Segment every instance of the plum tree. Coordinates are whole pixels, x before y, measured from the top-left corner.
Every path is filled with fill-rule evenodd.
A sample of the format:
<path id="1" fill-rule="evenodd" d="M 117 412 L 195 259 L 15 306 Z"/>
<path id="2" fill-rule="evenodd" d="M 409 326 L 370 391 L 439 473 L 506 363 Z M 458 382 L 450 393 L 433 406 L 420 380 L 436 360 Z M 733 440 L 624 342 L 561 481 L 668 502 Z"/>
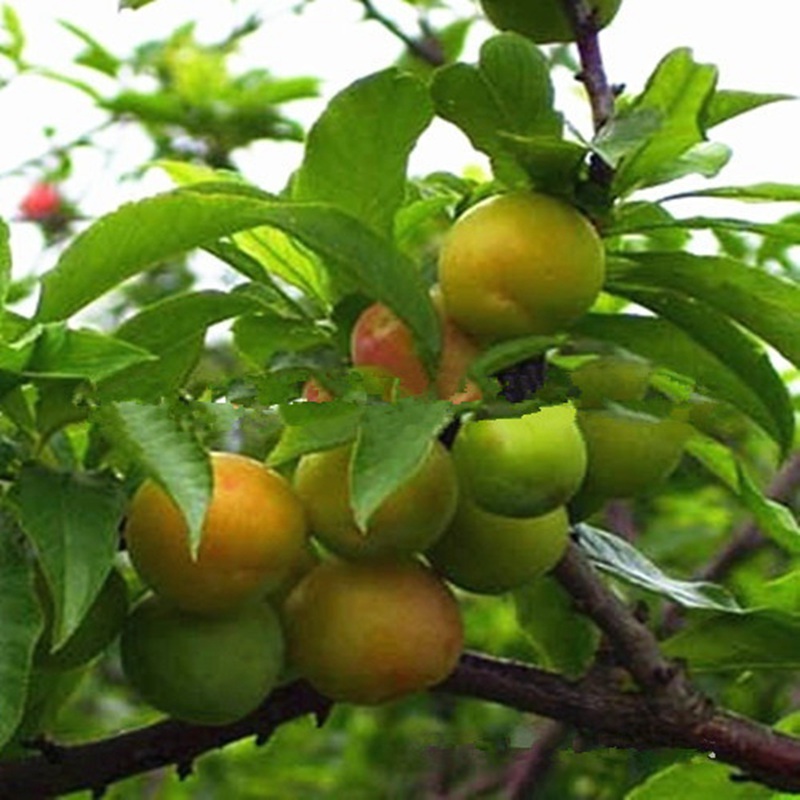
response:
<path id="1" fill-rule="evenodd" d="M 538 334 L 552 334 L 565 328 L 583 314 L 594 302 L 604 281 L 605 260 L 602 242 L 589 220 L 573 207 L 558 199 L 544 194 L 518 191 L 491 197 L 476 204 L 458 219 L 447 234 L 439 256 L 439 276 L 445 311 L 463 330 L 481 340 L 488 341 Z"/>
<path id="2" fill-rule="evenodd" d="M 204 616 L 183 612 L 151 594 L 136 606 L 123 627 L 121 639 L 122 668 L 131 684 L 150 705 L 178 719 L 209 725 L 224 724 L 236 720 L 255 709 L 275 685 L 284 663 L 284 640 L 278 616 L 267 603 L 249 605 L 223 616 Z"/>
<path id="3" fill-rule="evenodd" d="M 416 561 L 399 559 L 390 561 L 351 562 L 334 560 L 324 562 L 309 573 L 290 594 L 284 608 L 288 660 L 318 691 L 337 701 L 369 705 L 383 703 L 427 688 L 440 682 L 454 669 L 463 646 L 463 627 L 458 604 L 449 588 L 434 573 Z"/>
<path id="4" fill-rule="evenodd" d="M 569 525 L 565 507 L 561 506 L 540 516 L 528 518 L 513 518 L 487 513 L 466 497 L 461 498 L 453 521 L 445 533 L 426 553 L 433 568 L 456 586 L 476 593 L 497 594 L 516 588 L 547 572 L 559 561 L 568 543 Z"/>
<path id="5" fill-rule="evenodd" d="M 178 508 L 161 487 L 147 479 L 138 489 L 131 502 L 124 530 L 124 536 L 133 565 L 147 585 L 180 608 L 201 613 L 224 613 L 248 601 L 257 599 L 280 584 L 293 568 L 307 542 L 307 522 L 304 506 L 287 480 L 255 459 L 231 453 L 211 453 L 213 492 L 203 525 L 203 533 L 197 557 L 192 557 L 186 523 Z"/>
<path id="6" fill-rule="evenodd" d="M 678 466 L 686 442 L 692 431 L 691 425 L 681 420 L 672 418 L 657 418 L 642 414 L 618 410 L 580 410 L 577 417 L 587 448 L 588 459 L 586 475 L 580 490 L 569 503 L 571 516 L 578 520 L 599 507 L 608 499 L 633 497 L 641 494 L 665 479 Z"/>
<path id="7" fill-rule="evenodd" d="M 563 0 L 481 0 L 482 7 L 489 20 L 499 29 L 513 31 L 524 35 L 540 44 L 575 41 L 576 34 L 565 7 Z M 598 30 L 611 23 L 621 4 L 621 0 L 593 0 L 590 4 Z"/>
<path id="8" fill-rule="evenodd" d="M 307 507 L 312 534 L 328 549 L 346 558 L 378 558 L 403 556 L 425 549 L 443 532 L 454 513 L 458 494 L 458 482 L 450 453 L 438 442 L 434 442 L 429 454 L 417 470 L 405 484 L 387 497 L 374 513 L 365 532 L 358 528 L 350 503 L 349 475 L 352 446 L 348 445 L 304 456 L 298 464 L 294 478 L 295 490 Z"/>
<path id="9" fill-rule="evenodd" d="M 409 395 L 423 395 L 430 389 L 431 381 L 416 350 L 412 334 L 408 326 L 383 304 L 375 303 L 363 311 L 356 322 L 351 335 L 351 354 L 354 365 L 382 367 L 399 379 L 401 388 Z M 479 399 L 480 393 L 476 385 L 466 378 L 467 369 L 479 352 L 479 346 L 446 316 L 442 309 L 442 301 L 438 291 L 432 291 L 432 299 L 440 315 L 443 334 L 442 352 L 434 387 L 437 396 L 458 403 Z"/>
<path id="10" fill-rule="evenodd" d="M 523 417 L 467 421 L 458 433 L 453 449 L 453 455 L 462 488 L 478 506 L 491 513 L 513 517 L 534 517 L 545 513 L 565 503 L 580 488 L 586 469 L 586 447 L 576 423 L 574 406 L 568 403 L 547 407 Z"/>

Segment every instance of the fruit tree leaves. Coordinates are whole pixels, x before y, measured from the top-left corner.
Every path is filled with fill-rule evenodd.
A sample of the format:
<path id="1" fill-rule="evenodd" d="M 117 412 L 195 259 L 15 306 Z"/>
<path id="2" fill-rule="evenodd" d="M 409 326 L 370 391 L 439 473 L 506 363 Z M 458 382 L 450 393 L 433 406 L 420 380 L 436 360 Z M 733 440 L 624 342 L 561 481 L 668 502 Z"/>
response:
<path id="1" fill-rule="evenodd" d="M 495 175 L 509 184 L 528 183 L 528 171 L 522 167 L 525 161 L 537 165 L 536 172 L 543 169 L 542 162 L 546 155 L 550 160 L 549 173 L 560 177 L 574 169 L 583 153 L 582 149 L 562 141 L 563 119 L 553 108 L 553 89 L 546 60 L 539 49 L 524 38 L 513 34 L 503 34 L 492 38 L 482 45 L 478 66 L 455 64 L 441 69 L 436 73 L 431 89 L 438 115 L 458 126 L 468 136 L 474 147 L 490 156 Z"/>
<path id="2" fill-rule="evenodd" d="M 765 182 L 746 186 L 714 187 L 701 189 L 670 195 L 668 199 L 707 197 L 738 200 L 742 201 L 759 202 L 773 201 L 778 202 L 800 202 L 800 185 Z"/>
<path id="3" fill-rule="evenodd" d="M 665 574 L 653 563 L 631 545 L 618 536 L 581 523 L 576 528 L 579 544 L 593 563 L 599 568 L 631 584 L 663 596 L 686 608 L 721 610 L 728 613 L 741 611 L 735 600 L 723 587 L 708 582 L 692 582 L 673 579 Z"/>
<path id="4" fill-rule="evenodd" d="M 279 202 L 234 183 L 212 183 L 181 188 L 135 203 L 131 203 L 104 217 L 74 239 L 62 255 L 56 267 L 44 276 L 38 316 L 42 322 L 66 318 L 125 280 L 169 258 L 234 233 L 262 225 L 273 226 L 292 235 L 324 259 L 326 266 L 342 288 L 358 288 L 362 293 L 388 305 L 411 327 L 425 362 L 434 365 L 440 342 L 439 322 L 423 282 L 411 261 L 361 222 L 335 208 L 321 204 Z"/>
<path id="5" fill-rule="evenodd" d="M 679 48 L 666 55 L 650 77 L 643 92 L 602 130 L 594 143 L 595 147 L 616 169 L 612 191 L 615 196 L 625 195 L 634 189 L 673 179 L 671 166 L 705 139 L 702 123 L 702 115 L 715 89 L 717 74 L 715 66 L 696 63 L 689 49 Z"/>
<path id="6" fill-rule="evenodd" d="M 43 327 L 24 371 L 27 375 L 54 378 L 82 378 L 95 382 L 100 381 L 133 365 L 154 360 L 154 356 L 145 349 L 117 338 L 88 329 L 82 330 L 70 330 L 61 324 L 48 324 Z"/>
<path id="7" fill-rule="evenodd" d="M 777 502 L 765 497 L 748 474 L 744 465 L 729 448 L 707 437 L 695 436 L 687 444 L 686 451 L 706 469 L 736 494 L 755 518 L 761 531 L 787 552 L 794 555 L 800 555 L 800 526 L 789 509 Z"/>
<path id="8" fill-rule="evenodd" d="M 284 406 L 281 411 L 285 426 L 277 444 L 268 457 L 267 463 L 271 466 L 277 466 L 293 460 L 306 454 L 333 448 L 351 441 L 355 438 L 362 413 L 363 407 L 353 403 L 336 400 L 324 403 L 295 403 Z"/>
<path id="9" fill-rule="evenodd" d="M 429 453 L 437 435 L 451 417 L 451 404 L 445 401 L 426 403 L 410 398 L 390 403 L 365 406 L 351 460 L 351 504 L 358 527 L 365 531 L 371 516 L 388 496 L 403 485 L 418 470 Z"/>
<path id="10" fill-rule="evenodd" d="M 734 117 L 765 105 L 780 101 L 795 99 L 791 95 L 776 93 L 759 93 L 736 90 L 719 90 L 714 93 L 703 113 L 703 120 L 705 127 L 710 128 Z"/>
<path id="11" fill-rule="evenodd" d="M 4 308 L 11 280 L 11 276 L 12 258 L 10 246 L 10 232 L 8 226 L 4 220 L 0 219 L 0 308 Z"/>
<path id="12" fill-rule="evenodd" d="M 291 181 L 292 196 L 294 200 L 326 202 L 354 216 L 383 236 L 391 236 L 394 215 L 404 200 L 407 161 L 412 148 L 433 117 L 433 108 L 425 85 L 418 79 L 392 68 L 358 80 L 334 97 L 308 133 L 303 163 Z"/>
<path id="13" fill-rule="evenodd" d="M 208 455 L 196 440 L 176 423 L 166 407 L 133 402 L 102 405 L 94 417 L 105 438 L 136 464 L 144 473 L 162 487 L 179 508 L 188 525 L 190 545 L 194 553 L 200 542 L 203 522 L 212 491 L 212 475 Z"/>
<path id="14" fill-rule="evenodd" d="M 592 661 L 600 639 L 599 630 L 588 618 L 577 610 L 574 600 L 552 576 L 545 575 L 516 590 L 512 593 L 516 615 L 521 628 L 536 649 L 543 667 L 564 674 L 568 677 L 575 679 L 581 676 Z M 564 631 L 570 631 L 566 637 Z"/>
<path id="15" fill-rule="evenodd" d="M 82 473 L 59 472 L 35 465 L 23 469 L 14 490 L 14 499 L 18 506 L 21 524 L 36 549 L 54 603 L 53 646 L 57 648 L 74 632 L 97 595 L 112 565 L 113 558 L 118 549 L 118 526 L 122 517 L 124 498 L 117 484 L 104 477 Z"/>
<path id="16" fill-rule="evenodd" d="M 99 385 L 99 394 L 104 399 L 125 399 L 154 400 L 168 396 L 180 387 L 197 360 L 207 329 L 214 324 L 261 307 L 256 301 L 242 293 L 230 293 L 209 290 L 170 296 L 148 306 L 119 326 L 115 333 L 116 338 L 145 349 L 152 355 L 152 362 L 132 366 Z"/>
<path id="17" fill-rule="evenodd" d="M 753 419 L 785 448 L 791 423 L 786 415 L 785 388 L 771 377 L 763 387 L 751 385 L 754 376 L 746 371 L 757 367 L 756 376 L 772 369 L 750 342 L 746 341 L 742 333 L 717 315 L 709 313 L 704 319 L 700 310 L 690 309 L 697 324 L 696 330 L 686 331 L 666 319 L 624 314 L 589 314 L 577 323 L 573 330 L 583 336 L 615 343 L 658 364 L 695 380 L 701 388 L 719 399 L 727 401 Z M 678 299 L 674 305 L 675 315 L 679 312 Z"/>
<path id="18" fill-rule="evenodd" d="M 662 650 L 668 657 L 685 659 L 693 671 L 727 672 L 754 669 L 782 669 L 797 670 L 800 666 L 800 615 L 767 609 L 751 609 L 737 615 L 723 614 L 700 614 L 678 633 L 662 642 Z"/>
<path id="19" fill-rule="evenodd" d="M 675 764 L 652 775 L 625 795 L 624 800 L 673 800 L 677 797 L 687 800 L 706 800 L 713 797 L 723 797 L 727 800 L 770 800 L 775 798 L 773 790 L 750 781 L 733 781 L 731 768 L 703 757 L 697 757 L 690 760 Z"/>
<path id="20" fill-rule="evenodd" d="M 754 268 L 730 258 L 679 253 L 627 253 L 625 262 L 615 261 L 609 267 L 609 287 L 618 281 L 650 287 L 660 286 L 700 300 L 735 320 L 771 345 L 793 363 L 800 366 L 800 288 L 797 284 Z"/>
<path id="21" fill-rule="evenodd" d="M 0 746 L 8 741 L 22 718 L 31 664 L 35 645 L 43 629 L 43 615 L 34 586 L 33 564 L 23 544 L 24 538 L 6 513 L 0 516 L 0 619 L 4 620 L 0 628 Z"/>

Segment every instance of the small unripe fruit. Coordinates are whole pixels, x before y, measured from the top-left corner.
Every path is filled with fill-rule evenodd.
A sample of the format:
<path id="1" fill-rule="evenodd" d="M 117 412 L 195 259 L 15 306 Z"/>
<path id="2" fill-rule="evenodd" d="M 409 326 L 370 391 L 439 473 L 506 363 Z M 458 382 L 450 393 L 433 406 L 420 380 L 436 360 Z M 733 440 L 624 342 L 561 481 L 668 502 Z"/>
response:
<path id="1" fill-rule="evenodd" d="M 512 517 L 535 517 L 563 505 L 580 488 L 586 469 L 586 448 L 575 418 L 575 409 L 569 403 L 546 407 L 522 417 L 471 421 L 464 424 L 455 441 L 453 454 L 462 488 L 479 507 L 492 513 Z"/>
<path id="2" fill-rule="evenodd" d="M 199 724 L 214 725 L 232 722 L 253 711 L 266 697 L 275 685 L 284 663 L 284 641 L 279 621 L 271 607 L 265 603 L 247 606 L 228 615 L 215 617 L 200 616 L 180 611 L 151 594 L 135 608 L 122 631 L 121 652 L 123 669 L 132 686 L 154 707 L 178 719 Z"/>
<path id="3" fill-rule="evenodd" d="M 661 419 L 630 412 L 603 410 L 578 411 L 578 420 L 587 448 L 588 460 L 586 476 L 580 490 L 569 503 L 572 519 L 580 519 L 600 507 L 607 499 L 636 497 L 670 476 L 679 463 L 687 440 L 692 432 L 691 426 L 680 420 L 669 418 Z"/>
<path id="4" fill-rule="evenodd" d="M 350 504 L 349 471 L 352 449 L 350 445 L 304 456 L 298 464 L 294 478 L 295 490 L 307 507 L 312 534 L 327 548 L 337 554 L 350 559 L 369 559 L 404 556 L 426 549 L 441 535 L 454 514 L 458 491 L 457 478 L 450 454 L 439 442 L 434 442 L 429 455 L 406 483 L 387 497 L 372 516 L 365 531 L 359 530 Z"/>
<path id="5" fill-rule="evenodd" d="M 526 519 L 505 517 L 485 512 L 467 498 L 462 498 L 453 521 L 446 532 L 426 554 L 434 569 L 455 585 L 476 593 L 497 594 L 514 589 L 546 573 L 558 563 L 568 543 L 569 525 L 565 508 L 561 506 L 541 516 Z"/>
<path id="6" fill-rule="evenodd" d="M 197 557 L 192 557 L 186 523 L 178 508 L 160 486 L 149 480 L 142 484 L 131 502 L 124 533 L 131 561 L 144 582 L 158 594 L 184 610 L 208 614 L 226 613 L 248 602 L 255 601 L 281 584 L 301 557 L 307 541 L 307 525 L 304 507 L 287 480 L 255 459 L 231 453 L 212 453 L 213 492 L 203 525 L 203 533 Z"/>
<path id="7" fill-rule="evenodd" d="M 463 646 L 463 628 L 458 605 L 451 591 L 433 572 L 416 561 L 350 562 L 338 561 L 325 562 L 308 574 L 288 597 L 284 609 L 289 663 L 319 691 L 336 701 L 368 705 L 378 704 L 429 688 L 445 679 L 455 667 Z"/>
<path id="8" fill-rule="evenodd" d="M 571 374 L 572 384 L 581 392 L 574 402 L 581 408 L 602 408 L 606 402 L 623 403 L 635 402 L 644 399 L 648 388 L 652 368 L 649 362 L 640 359 L 617 356 L 600 356 L 577 367 Z"/>
<path id="9" fill-rule="evenodd" d="M 445 239 L 439 258 L 439 277 L 446 314 L 463 330 L 481 340 L 501 340 L 529 335 L 548 335 L 563 330 L 585 313 L 594 302 L 602 286 L 605 273 L 605 259 L 602 241 L 589 220 L 573 207 L 558 199 L 538 193 L 514 192 L 489 198 L 477 204 L 456 221 Z"/>

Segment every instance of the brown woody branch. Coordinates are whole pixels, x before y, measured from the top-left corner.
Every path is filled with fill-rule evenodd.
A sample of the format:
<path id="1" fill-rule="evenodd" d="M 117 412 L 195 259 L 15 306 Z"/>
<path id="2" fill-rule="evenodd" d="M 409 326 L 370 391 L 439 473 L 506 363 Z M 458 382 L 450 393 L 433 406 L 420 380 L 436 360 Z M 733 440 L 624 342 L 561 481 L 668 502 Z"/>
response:
<path id="1" fill-rule="evenodd" d="M 575 682 L 527 665 L 467 652 L 453 674 L 436 691 L 489 701 L 565 722 L 604 745 L 640 749 L 674 747 L 714 753 L 717 759 L 738 768 L 745 777 L 780 790 L 800 792 L 800 740 L 785 736 L 756 723 L 706 705 L 690 705 L 680 714 L 671 713 L 646 693 L 637 693 L 589 679 Z M 276 690 L 258 711 L 231 725 L 212 727 L 192 725 L 171 720 L 94 743 L 63 747 L 51 744 L 39 754 L 23 760 L 0 763 L 0 798 L 34 800 L 87 789 L 99 794 L 111 783 L 129 776 L 174 764 L 182 775 L 189 775 L 194 760 L 204 753 L 251 735 L 263 743 L 282 723 L 311 713 L 323 721 L 331 704 L 301 681 Z"/>
<path id="2" fill-rule="evenodd" d="M 420 39 L 407 34 L 391 19 L 379 11 L 372 0 L 359 0 L 365 11 L 366 18 L 375 21 L 405 45 L 408 50 L 420 59 L 433 67 L 442 66 L 446 61 L 441 45 L 435 36 L 428 30 L 423 30 L 423 35 Z"/>

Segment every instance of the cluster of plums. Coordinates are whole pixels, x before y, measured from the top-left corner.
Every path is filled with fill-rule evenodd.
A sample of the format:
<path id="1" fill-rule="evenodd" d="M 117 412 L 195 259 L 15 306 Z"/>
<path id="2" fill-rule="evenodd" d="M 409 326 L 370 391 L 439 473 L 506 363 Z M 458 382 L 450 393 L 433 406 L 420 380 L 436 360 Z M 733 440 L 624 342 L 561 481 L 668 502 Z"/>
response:
<path id="1" fill-rule="evenodd" d="M 191 554 L 185 520 L 163 489 L 146 480 L 132 498 L 124 533 L 132 564 L 151 592 L 134 608 L 122 629 L 122 665 L 131 683 L 151 705 L 178 718 L 209 724 L 226 723 L 254 710 L 280 680 L 301 676 L 332 700 L 361 704 L 381 703 L 437 684 L 453 670 L 463 647 L 463 629 L 456 591 L 498 594 L 519 587 L 554 567 L 566 548 L 570 519 L 581 518 L 609 498 L 635 495 L 669 473 L 679 459 L 688 426 L 606 407 L 645 395 L 650 367 L 629 357 L 592 357 L 574 371 L 575 398 L 518 417 L 483 419 L 466 414 L 451 451 L 435 440 L 411 477 L 383 501 L 362 530 L 349 503 L 353 443 L 302 456 L 289 479 L 254 459 L 230 453 L 212 452 L 213 492 L 197 554 Z M 374 400 L 390 402 L 398 395 L 431 395 L 457 403 L 480 400 L 480 391 L 465 376 L 472 359 L 487 345 L 513 337 L 561 331 L 590 308 L 601 288 L 604 272 L 603 247 L 591 224 L 572 207 L 545 195 L 514 193 L 484 200 L 457 220 L 443 246 L 434 300 L 442 321 L 443 351 L 437 375 L 431 380 L 417 356 L 410 332 L 390 310 L 378 304 L 367 308 L 353 327 L 351 358 Z M 332 400 L 332 389 L 312 381 L 303 388 L 305 401 Z"/>

